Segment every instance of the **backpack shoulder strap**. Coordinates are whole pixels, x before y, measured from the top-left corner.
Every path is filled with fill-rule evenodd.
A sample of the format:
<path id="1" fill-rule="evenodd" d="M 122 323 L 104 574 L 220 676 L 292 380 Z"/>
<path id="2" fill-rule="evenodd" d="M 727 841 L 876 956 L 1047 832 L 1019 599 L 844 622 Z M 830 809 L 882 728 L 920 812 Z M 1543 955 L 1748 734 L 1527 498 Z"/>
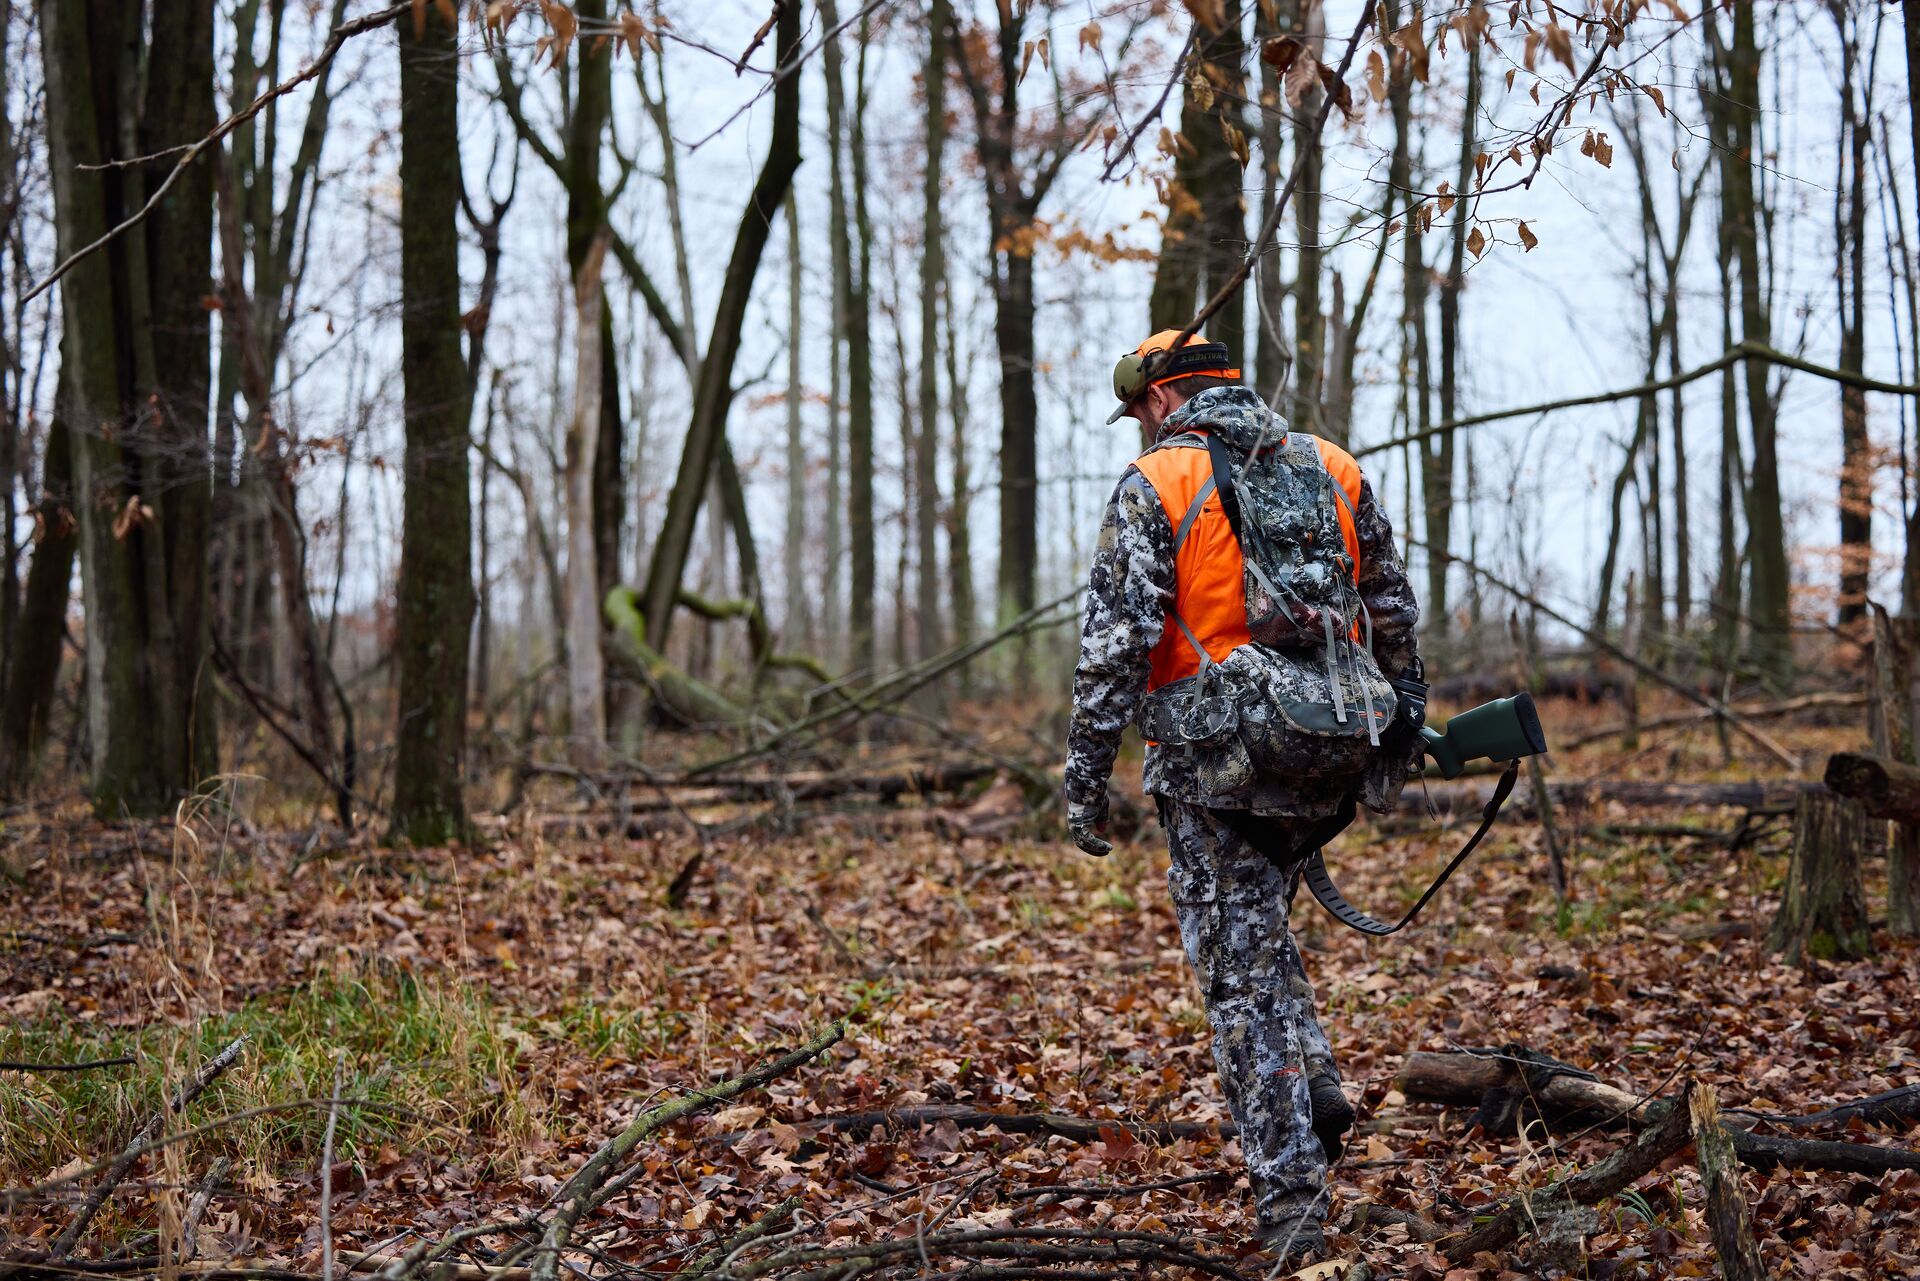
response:
<path id="1" fill-rule="evenodd" d="M 1219 493 L 1222 508 L 1237 541 L 1242 538 L 1242 518 L 1231 467 L 1231 461 L 1225 445 L 1214 434 L 1208 433 L 1205 439 L 1212 470 L 1212 480 Z"/>

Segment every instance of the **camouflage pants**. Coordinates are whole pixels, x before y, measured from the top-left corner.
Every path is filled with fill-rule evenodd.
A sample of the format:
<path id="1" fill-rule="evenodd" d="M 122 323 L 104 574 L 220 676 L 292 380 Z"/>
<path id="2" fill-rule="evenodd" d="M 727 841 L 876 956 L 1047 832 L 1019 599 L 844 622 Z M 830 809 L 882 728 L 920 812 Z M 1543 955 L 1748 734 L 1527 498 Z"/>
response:
<path id="1" fill-rule="evenodd" d="M 1307 1083 L 1312 1076 L 1337 1075 L 1330 1044 L 1316 1017 L 1313 992 L 1289 926 L 1289 874 L 1279 869 L 1201 806 L 1161 797 L 1158 805 L 1172 855 L 1168 881 L 1184 946 L 1203 992 L 1217 1070 L 1248 1167 L 1260 1231 L 1286 1233 L 1303 1220 L 1316 1225 L 1325 1220 L 1325 1153 L 1313 1130 Z M 1317 820 L 1277 820 L 1303 831 Z"/>

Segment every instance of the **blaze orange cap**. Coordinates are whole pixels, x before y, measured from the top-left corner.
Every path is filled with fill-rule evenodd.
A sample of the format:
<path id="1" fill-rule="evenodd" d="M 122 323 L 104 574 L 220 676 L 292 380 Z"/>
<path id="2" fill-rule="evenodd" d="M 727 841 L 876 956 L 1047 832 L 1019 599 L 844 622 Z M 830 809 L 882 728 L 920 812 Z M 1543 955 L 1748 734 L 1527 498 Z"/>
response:
<path id="1" fill-rule="evenodd" d="M 1126 415 L 1135 400 L 1149 388 L 1198 374 L 1205 374 L 1237 380 L 1241 377 L 1241 370 L 1231 367 L 1231 356 L 1225 343 L 1209 343 L 1198 333 L 1189 336 L 1176 352 L 1173 347 L 1180 330 L 1168 329 L 1155 333 L 1118 361 L 1113 372 L 1114 393 L 1121 403 L 1107 420 L 1110 425 Z"/>

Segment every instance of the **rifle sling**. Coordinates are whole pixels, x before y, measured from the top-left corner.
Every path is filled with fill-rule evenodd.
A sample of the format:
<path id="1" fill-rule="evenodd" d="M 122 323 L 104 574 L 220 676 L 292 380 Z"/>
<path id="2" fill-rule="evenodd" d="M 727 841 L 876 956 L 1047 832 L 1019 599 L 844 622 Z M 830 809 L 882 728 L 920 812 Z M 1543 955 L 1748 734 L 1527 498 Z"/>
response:
<path id="1" fill-rule="evenodd" d="M 1310 829 L 1305 838 L 1292 848 L 1281 852 L 1273 848 L 1273 821 L 1241 811 L 1213 809 L 1211 814 L 1275 864 L 1284 868 L 1299 868 L 1302 880 L 1323 908 L 1343 924 L 1373 936 L 1392 935 L 1409 925 L 1487 835 L 1518 780 L 1519 760 L 1508 763 L 1485 807 L 1478 828 L 1415 904 L 1398 922 L 1390 925 L 1355 908 L 1335 886 L 1324 863 L 1324 845 L 1353 822 L 1356 812 L 1355 797 L 1351 793 L 1343 799 L 1339 810 Z"/>

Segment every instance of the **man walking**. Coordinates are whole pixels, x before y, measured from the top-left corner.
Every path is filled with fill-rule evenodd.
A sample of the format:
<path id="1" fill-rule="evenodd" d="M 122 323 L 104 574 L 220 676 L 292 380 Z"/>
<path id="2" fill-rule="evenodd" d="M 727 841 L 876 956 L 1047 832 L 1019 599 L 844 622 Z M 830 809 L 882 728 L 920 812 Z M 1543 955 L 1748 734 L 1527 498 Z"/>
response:
<path id="1" fill-rule="evenodd" d="M 1123 732 L 1149 692 L 1204 671 L 1250 643 L 1238 509 L 1223 509 L 1216 461 L 1287 447 L 1298 458 L 1310 442 L 1331 482 L 1340 547 L 1326 552 L 1349 578 L 1371 628 L 1366 644 L 1381 672 L 1392 678 L 1415 669 L 1417 604 L 1376 496 L 1349 454 L 1330 443 L 1297 435 L 1240 380 L 1226 347 L 1193 336 L 1177 349 L 1171 329 L 1147 339 L 1115 368 L 1116 411 L 1139 421 L 1148 449 L 1123 475 L 1107 508 L 1092 565 L 1065 769 L 1070 826 L 1075 843 L 1089 855 L 1106 855 L 1107 784 Z M 1218 1072 L 1247 1162 L 1260 1236 L 1287 1262 L 1317 1256 L 1324 1247 L 1325 1175 L 1353 1118 L 1288 922 L 1290 897 L 1308 849 L 1294 848 L 1355 795 L 1380 808 L 1404 780 L 1407 761 L 1382 759 L 1368 780 L 1309 769 L 1223 777 L 1187 747 L 1148 741 L 1144 788 L 1156 798 L 1171 853 L 1169 885 L 1185 949 L 1204 995 Z M 1358 618 L 1339 621 L 1340 638 L 1362 636 Z"/>

